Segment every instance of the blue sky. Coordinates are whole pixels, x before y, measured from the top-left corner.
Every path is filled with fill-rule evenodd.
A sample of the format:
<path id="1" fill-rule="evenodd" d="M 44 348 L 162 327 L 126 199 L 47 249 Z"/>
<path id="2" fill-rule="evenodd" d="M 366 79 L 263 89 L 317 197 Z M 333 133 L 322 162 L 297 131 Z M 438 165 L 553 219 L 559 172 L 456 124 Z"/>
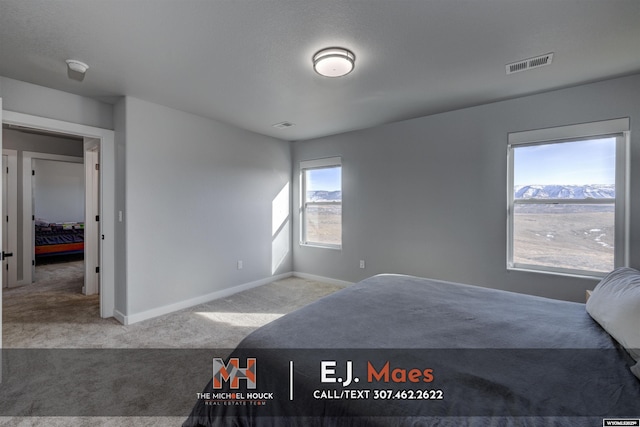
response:
<path id="1" fill-rule="evenodd" d="M 514 152 L 514 185 L 573 185 L 596 184 L 615 184 L 615 138 L 600 139 L 523 147 L 518 147 Z"/>
<path id="2" fill-rule="evenodd" d="M 308 170 L 307 191 L 334 191 L 341 190 L 341 167 L 335 167 L 333 168 L 325 168 Z"/>
<path id="3" fill-rule="evenodd" d="M 581 141 L 520 147 L 514 151 L 514 185 L 574 185 L 597 184 L 615 184 L 615 138 L 606 138 Z M 308 171 L 307 191 L 332 191 L 341 190 L 341 167 L 313 169 Z"/>

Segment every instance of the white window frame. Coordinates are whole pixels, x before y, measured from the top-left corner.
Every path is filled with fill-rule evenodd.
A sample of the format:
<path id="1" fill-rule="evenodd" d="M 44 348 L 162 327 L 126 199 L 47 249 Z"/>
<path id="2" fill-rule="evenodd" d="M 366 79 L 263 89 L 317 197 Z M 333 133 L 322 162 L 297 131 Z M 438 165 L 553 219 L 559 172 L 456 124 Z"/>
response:
<path id="1" fill-rule="evenodd" d="M 629 147 L 630 133 L 629 118 L 617 119 L 558 127 L 519 132 L 509 133 L 507 154 L 508 164 L 507 195 L 508 204 L 507 209 L 507 270 L 529 271 L 581 277 L 598 278 L 604 277 L 605 273 L 579 269 L 572 269 L 516 263 L 513 261 L 514 251 L 514 204 L 596 204 L 601 203 L 614 204 L 614 267 L 629 266 L 629 178 L 630 174 L 629 155 Z M 600 137 L 616 137 L 616 174 L 615 178 L 616 194 L 615 199 L 607 199 L 600 201 L 588 199 L 555 199 L 551 201 L 539 200 L 514 200 L 514 149 L 524 146 L 542 145 L 599 138 Z"/>
<path id="2" fill-rule="evenodd" d="M 306 225 L 306 215 L 307 207 L 311 206 L 342 205 L 342 201 L 310 202 L 306 202 L 307 187 L 305 171 L 315 169 L 321 169 L 337 167 L 342 167 L 342 162 L 341 157 L 332 157 L 319 159 L 303 161 L 300 162 L 300 245 L 340 250 L 342 247 L 342 233 L 340 237 L 340 244 L 334 244 L 319 242 L 308 241 L 306 238 L 307 234 Z M 342 214 L 340 219 L 342 224 Z"/>

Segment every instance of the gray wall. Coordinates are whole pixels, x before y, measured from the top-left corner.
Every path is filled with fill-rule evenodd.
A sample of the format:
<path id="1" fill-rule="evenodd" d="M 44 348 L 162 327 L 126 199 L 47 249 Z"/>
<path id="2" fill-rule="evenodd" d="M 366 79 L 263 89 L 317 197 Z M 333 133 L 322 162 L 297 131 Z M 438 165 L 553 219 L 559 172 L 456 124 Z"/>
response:
<path id="1" fill-rule="evenodd" d="M 19 159 L 21 163 L 21 154 L 23 151 L 43 153 L 80 157 L 84 157 L 83 144 L 81 140 L 67 138 L 50 135 L 43 135 L 18 131 L 13 129 L 7 129 L 3 128 L 3 149 L 13 149 L 18 151 Z"/>
<path id="2" fill-rule="evenodd" d="M 294 178 L 298 176 L 299 161 L 342 155 L 343 163 L 343 247 L 341 251 L 299 246 L 299 216 L 294 214 L 293 254 L 295 271 L 349 281 L 357 281 L 378 273 L 401 273 L 468 283 L 568 300 L 584 302 L 584 291 L 597 283 L 592 280 L 506 270 L 506 221 L 507 134 L 511 132 L 624 117 L 631 117 L 631 266 L 640 267 L 640 192 L 640 142 L 640 75 L 637 75 L 405 121 L 355 132 L 295 143 L 293 149 Z M 293 195 L 295 207 L 299 206 L 299 181 L 295 179 Z M 359 269 L 360 259 L 366 260 L 366 269 Z"/>
<path id="3" fill-rule="evenodd" d="M 61 161 L 38 159 L 33 159 L 32 163 L 35 174 L 33 182 L 34 213 L 36 220 L 43 220 L 47 222 L 85 222 L 85 173 L 84 164 Z"/>
<path id="4" fill-rule="evenodd" d="M 114 257 L 115 273 L 115 296 L 114 307 L 119 313 L 127 314 L 127 270 L 126 257 L 127 253 L 126 218 L 124 214 L 126 211 L 126 131 L 127 127 L 126 118 L 126 100 L 123 96 L 114 106 L 114 110 L 115 166 L 116 170 L 115 179 L 115 216 L 116 220 L 115 225 L 115 252 Z M 123 220 L 119 220 L 118 212 L 123 212 Z"/>
<path id="5" fill-rule="evenodd" d="M 113 109 L 112 105 L 76 95 L 0 76 L 0 96 L 3 101 L 2 109 L 6 110 L 91 126 L 108 129 L 113 129 Z"/>
<path id="6" fill-rule="evenodd" d="M 124 221 L 115 223 L 115 309 L 125 315 L 133 315 L 291 271 L 290 225 L 288 221 L 274 235 L 272 218 L 274 210 L 273 201 L 290 182 L 291 164 L 291 143 L 262 136 L 214 121 L 125 96 L 113 106 L 86 98 L 6 78 L 0 77 L 0 96 L 3 100 L 3 109 L 93 126 L 114 129 L 116 148 L 115 217 L 122 210 Z M 245 262 L 242 271 L 236 268 L 237 259 Z M 286 254 L 282 256 L 283 235 Z M 291 202 L 287 190 L 286 202 Z M 6 149 L 11 147 L 5 140 Z"/>
<path id="7" fill-rule="evenodd" d="M 272 202 L 290 180 L 291 163 L 289 143 L 249 132 L 218 122 L 127 96 L 124 106 L 118 106 L 125 118 L 126 184 L 125 224 L 126 228 L 127 312 L 122 314 L 132 315 L 205 295 L 231 287 L 267 278 L 273 275 L 291 271 L 291 251 L 276 270 L 272 269 L 274 236 L 272 230 Z M 243 260 L 243 270 L 237 270 L 237 260 Z"/>
<path id="8" fill-rule="evenodd" d="M 114 106 L 74 95 L 0 77 L 0 93 L 4 109 L 116 130 L 116 210 L 123 210 L 124 221 L 116 224 L 116 309 L 128 316 L 292 270 L 353 282 L 380 272 L 407 273 L 572 300 L 583 301 L 584 289 L 594 287 L 591 280 L 506 271 L 506 145 L 508 132 L 631 116 L 632 134 L 631 161 L 631 266 L 640 267 L 640 224 L 639 172 L 635 167 L 640 159 L 640 75 L 636 75 L 402 122 L 316 140 L 295 143 L 291 152 L 289 143 L 247 132 L 224 124 L 132 98 L 123 98 Z M 338 155 L 343 156 L 344 224 L 344 246 L 341 252 L 298 246 L 298 215 L 292 215 L 293 227 L 287 224 L 281 229 L 292 232 L 293 249 L 274 270 L 273 201 L 290 181 L 294 198 L 291 213 L 298 212 L 298 161 Z M 236 260 L 244 260 L 244 270 L 236 270 Z M 367 261 L 367 269 L 358 269 L 359 259 Z"/>

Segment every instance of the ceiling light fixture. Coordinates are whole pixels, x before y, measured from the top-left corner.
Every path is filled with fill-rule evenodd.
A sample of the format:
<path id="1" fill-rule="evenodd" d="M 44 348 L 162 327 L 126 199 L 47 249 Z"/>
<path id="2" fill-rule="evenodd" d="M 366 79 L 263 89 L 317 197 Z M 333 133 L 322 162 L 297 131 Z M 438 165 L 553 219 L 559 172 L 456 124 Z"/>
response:
<path id="1" fill-rule="evenodd" d="M 355 55 L 349 50 L 342 48 L 327 48 L 316 53 L 313 57 L 313 62 L 314 70 L 320 75 L 328 77 L 340 77 L 349 74 L 354 69 L 355 63 Z"/>

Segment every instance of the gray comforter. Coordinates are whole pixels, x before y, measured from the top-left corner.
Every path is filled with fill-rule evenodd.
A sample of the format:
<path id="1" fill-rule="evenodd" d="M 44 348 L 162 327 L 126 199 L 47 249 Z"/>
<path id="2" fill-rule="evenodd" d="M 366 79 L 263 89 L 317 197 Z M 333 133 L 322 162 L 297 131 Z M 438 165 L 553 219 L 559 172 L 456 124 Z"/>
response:
<path id="1" fill-rule="evenodd" d="M 258 404 L 234 405 L 227 402 L 199 400 L 184 426 L 206 425 L 386 425 L 408 426 L 509 425 L 603 425 L 603 418 L 640 417 L 640 382 L 629 370 L 631 360 L 623 349 L 586 313 L 584 305 L 454 283 L 397 275 L 378 275 L 333 294 L 264 326 L 247 337 L 232 355 L 241 358 L 256 357 L 258 366 L 256 391 L 271 391 L 273 399 Z M 369 390 L 367 398 L 354 398 L 321 398 L 321 391 L 341 393 L 341 390 Z M 344 386 L 347 360 L 353 365 L 352 377 L 361 380 Z M 442 392 L 437 400 L 424 399 L 423 392 Z M 320 361 L 336 361 L 323 373 Z M 414 383 L 406 378 L 410 369 L 417 369 Z M 383 376 L 385 362 L 389 362 L 390 379 Z M 210 381 L 204 392 L 219 392 Z M 378 389 L 378 400 L 372 397 Z M 293 387 L 295 398 L 290 400 Z"/>

